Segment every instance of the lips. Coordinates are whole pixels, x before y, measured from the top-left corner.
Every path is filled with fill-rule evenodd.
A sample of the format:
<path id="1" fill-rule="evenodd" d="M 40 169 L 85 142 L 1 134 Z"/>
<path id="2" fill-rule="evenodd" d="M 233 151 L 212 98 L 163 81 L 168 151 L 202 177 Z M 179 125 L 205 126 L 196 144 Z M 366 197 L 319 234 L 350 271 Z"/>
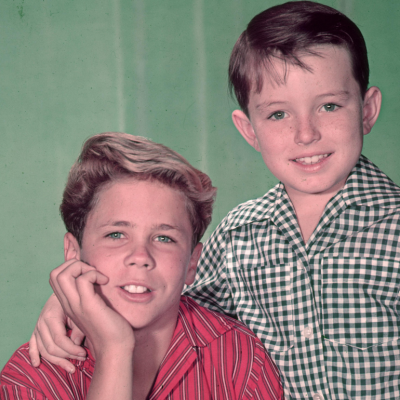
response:
<path id="1" fill-rule="evenodd" d="M 321 160 L 326 158 L 331 155 L 331 153 L 328 153 L 324 154 L 316 155 L 308 157 L 297 158 L 292 161 L 294 161 L 303 165 L 310 165 L 318 163 Z"/>
<path id="2" fill-rule="evenodd" d="M 121 288 L 126 291 L 133 294 L 140 294 L 148 292 L 151 292 L 152 290 L 144 286 L 136 285 L 124 285 L 126 286 L 122 286 Z"/>

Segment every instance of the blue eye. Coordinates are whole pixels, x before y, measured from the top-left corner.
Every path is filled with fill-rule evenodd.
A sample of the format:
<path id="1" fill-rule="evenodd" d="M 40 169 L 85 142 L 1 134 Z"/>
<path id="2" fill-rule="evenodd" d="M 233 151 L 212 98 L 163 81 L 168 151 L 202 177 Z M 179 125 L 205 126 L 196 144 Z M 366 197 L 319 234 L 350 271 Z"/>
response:
<path id="1" fill-rule="evenodd" d="M 173 242 L 173 240 L 167 236 L 161 235 L 159 236 L 157 236 L 156 240 L 163 243 L 168 243 Z"/>
<path id="2" fill-rule="evenodd" d="M 328 112 L 332 112 L 338 109 L 339 107 L 339 106 L 333 103 L 329 103 L 324 105 L 323 104 L 323 109 Z"/>
<path id="3" fill-rule="evenodd" d="M 276 112 L 275 112 L 268 117 L 268 119 L 279 120 L 283 119 L 284 117 L 285 119 L 286 113 L 282 111 L 278 111 Z"/>
<path id="4" fill-rule="evenodd" d="M 121 239 L 123 235 L 121 232 L 113 232 L 107 235 L 107 237 L 108 237 L 115 240 L 116 239 Z"/>

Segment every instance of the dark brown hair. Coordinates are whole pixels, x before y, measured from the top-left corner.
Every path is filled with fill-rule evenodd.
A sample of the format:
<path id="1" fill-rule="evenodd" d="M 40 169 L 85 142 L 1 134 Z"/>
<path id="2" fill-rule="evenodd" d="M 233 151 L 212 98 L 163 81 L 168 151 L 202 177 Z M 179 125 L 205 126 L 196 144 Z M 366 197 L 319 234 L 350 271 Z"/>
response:
<path id="1" fill-rule="evenodd" d="M 108 132 L 90 137 L 84 144 L 80 156 L 70 170 L 60 209 L 62 217 L 68 232 L 72 233 L 81 246 L 82 238 L 87 218 L 97 201 L 99 192 L 105 185 L 124 178 L 133 178 L 139 180 L 156 180 L 183 193 L 186 199 L 186 205 L 190 221 L 193 228 L 193 248 L 200 240 L 211 221 L 213 203 L 215 199 L 216 191 L 208 176 L 195 168 L 182 156 L 165 146 L 151 141 L 145 138 L 124 133 Z"/>
<path id="2" fill-rule="evenodd" d="M 346 48 L 349 52 L 352 65 L 352 72 L 359 86 L 363 98 L 368 87 L 369 75 L 369 69 L 366 45 L 361 32 L 355 24 L 346 16 L 333 8 L 317 3 L 309 1 L 295 1 L 272 7 L 255 16 L 248 25 L 246 30 L 241 34 L 234 47 L 231 55 L 229 67 L 229 87 L 232 95 L 234 93 L 241 109 L 249 116 L 248 111 L 249 95 L 252 90 L 260 94 L 263 85 L 262 76 L 263 71 L 273 72 L 270 67 L 274 58 L 278 58 L 288 63 L 309 69 L 299 58 L 299 54 L 304 53 L 319 55 L 311 47 L 330 44 Z"/>

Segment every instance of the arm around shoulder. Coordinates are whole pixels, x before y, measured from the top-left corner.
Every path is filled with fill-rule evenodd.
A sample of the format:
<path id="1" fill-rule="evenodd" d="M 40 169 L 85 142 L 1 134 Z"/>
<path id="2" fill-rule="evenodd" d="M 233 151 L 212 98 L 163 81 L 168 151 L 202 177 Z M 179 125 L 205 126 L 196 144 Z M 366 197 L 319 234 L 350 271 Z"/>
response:
<path id="1" fill-rule="evenodd" d="M 275 400 L 279 400 L 283 399 L 283 388 L 281 383 L 279 371 L 272 359 L 261 342 L 257 340 L 255 358 L 255 366 L 257 370 L 257 374 L 253 374 L 258 377 L 257 381 L 252 383 L 253 398 L 263 400 L 268 399 Z"/>
<path id="2" fill-rule="evenodd" d="M 226 271 L 226 243 L 225 220 L 223 220 L 204 245 L 202 253 L 199 260 L 196 278 L 194 283 L 185 289 L 184 294 L 192 298 L 201 305 L 213 310 L 229 314 L 235 314 L 235 312 L 230 295 L 230 289 Z"/>

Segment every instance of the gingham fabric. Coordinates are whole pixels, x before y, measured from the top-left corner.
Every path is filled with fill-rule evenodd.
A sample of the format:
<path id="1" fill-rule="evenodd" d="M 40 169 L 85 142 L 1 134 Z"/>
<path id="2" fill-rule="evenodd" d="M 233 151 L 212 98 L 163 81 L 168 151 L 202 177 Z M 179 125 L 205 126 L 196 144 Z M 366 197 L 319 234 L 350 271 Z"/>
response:
<path id="1" fill-rule="evenodd" d="M 400 316 L 399 290 L 400 286 L 400 188 L 362 155 L 342 190 L 329 201 L 318 225 L 308 242 L 304 245 L 292 205 L 282 184 L 278 185 L 261 198 L 244 203 L 228 214 L 205 245 L 196 281 L 186 292 L 202 305 L 236 316 L 257 334 L 279 367 L 287 399 L 388 400 L 400 400 L 400 344 L 399 340 Z"/>

